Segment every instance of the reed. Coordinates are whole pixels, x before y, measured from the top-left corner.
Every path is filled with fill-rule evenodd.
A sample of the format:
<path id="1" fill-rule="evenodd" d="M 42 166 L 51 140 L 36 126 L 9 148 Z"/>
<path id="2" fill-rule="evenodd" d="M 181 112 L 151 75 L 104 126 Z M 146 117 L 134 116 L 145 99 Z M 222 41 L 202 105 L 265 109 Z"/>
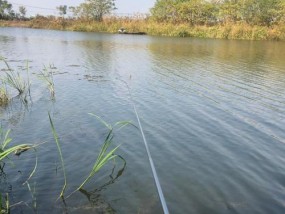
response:
<path id="1" fill-rule="evenodd" d="M 44 67 L 42 71 L 39 72 L 41 73 L 37 76 L 47 85 L 47 87 L 50 93 L 51 98 L 54 99 L 55 97 L 55 91 L 53 75 L 52 67 L 50 64 L 49 67 L 48 67 L 44 65 Z"/>
<path id="2" fill-rule="evenodd" d="M 105 121 L 100 117 L 94 114 L 89 114 L 95 117 L 96 117 L 98 121 L 102 123 L 108 130 L 107 136 L 106 137 L 102 146 L 95 162 L 90 172 L 83 182 L 79 185 L 77 189 L 76 189 L 70 194 L 66 197 L 68 198 L 73 194 L 78 191 L 81 191 L 84 185 L 90 181 L 95 175 L 97 173 L 109 162 L 117 157 L 124 161 L 124 166 L 126 165 L 125 161 L 121 156 L 117 155 L 114 154 L 120 146 L 120 145 L 116 146 L 115 148 L 111 149 L 111 145 L 114 137 L 114 128 L 116 128 L 120 129 L 130 124 L 132 125 L 133 124 L 129 121 L 122 121 L 118 122 L 113 126 Z M 117 176 L 120 176 L 119 172 Z"/>
<path id="3" fill-rule="evenodd" d="M 2 81 L 2 85 L 0 89 L 0 106 L 6 106 L 8 104 L 9 100 L 9 96 L 6 88 L 5 83 L 6 82 Z"/>
<path id="4" fill-rule="evenodd" d="M 27 94 L 28 93 L 30 92 L 30 85 L 29 76 L 27 81 L 21 76 L 19 72 L 15 71 L 12 69 L 4 58 L 0 57 L 0 61 L 3 61 L 7 68 L 6 75 L 6 77 L 3 81 L 8 85 L 16 90 L 17 90 L 19 95 L 24 95 L 25 98 Z M 27 71 L 28 73 L 28 69 L 27 67 Z"/>
<path id="5" fill-rule="evenodd" d="M 160 36 L 183 37 L 212 38 L 231 39 L 254 40 L 285 40 L 285 31 L 284 24 L 278 23 L 271 26 L 253 25 L 248 24 L 245 22 L 236 22 L 234 23 L 226 22 L 222 24 L 206 25 L 191 25 L 186 22 L 168 22 L 166 21 L 162 22 L 156 21 L 150 18 L 143 19 L 142 17 L 133 18 L 123 17 L 106 17 L 102 22 L 80 19 L 65 19 L 64 22 L 60 19 L 55 17 L 39 17 L 28 21 L 4 21 L 0 22 L 0 25 L 7 26 L 15 26 L 35 28 L 53 29 L 73 31 L 96 32 L 102 32 L 117 33 L 119 28 L 124 27 L 129 32 L 144 32 L 149 35 Z"/>
<path id="6" fill-rule="evenodd" d="M 120 145 L 109 151 L 107 150 L 109 149 L 112 142 L 113 136 L 113 129 L 109 130 L 109 131 L 102 147 L 96 161 L 87 177 L 81 184 L 77 189 L 78 190 L 80 190 L 98 171 L 111 160 L 112 160 L 118 156 L 113 153 L 120 147 Z"/>

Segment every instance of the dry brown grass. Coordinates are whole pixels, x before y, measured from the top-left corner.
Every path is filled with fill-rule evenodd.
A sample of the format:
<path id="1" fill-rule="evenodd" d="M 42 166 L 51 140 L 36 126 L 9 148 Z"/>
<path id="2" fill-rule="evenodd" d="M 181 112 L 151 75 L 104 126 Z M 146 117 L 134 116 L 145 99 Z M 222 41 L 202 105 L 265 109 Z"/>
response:
<path id="1" fill-rule="evenodd" d="M 176 23 L 158 22 L 148 19 L 137 18 L 137 19 L 125 17 L 120 18 L 116 17 L 110 17 L 106 18 L 101 22 L 79 19 L 70 20 L 52 17 L 40 17 L 29 21 L 1 21 L 0 26 L 25 27 L 50 29 L 74 31 L 93 32 L 102 32 L 117 33 L 119 28 L 124 27 L 129 32 L 144 32 L 149 35 L 162 36 L 187 37 L 210 38 L 236 39 L 253 40 L 285 40 L 285 28 L 281 24 L 269 27 L 263 26 L 252 26 L 245 23 L 229 23 L 221 25 L 208 26 L 204 25 L 200 26 L 192 26 L 186 23 Z"/>

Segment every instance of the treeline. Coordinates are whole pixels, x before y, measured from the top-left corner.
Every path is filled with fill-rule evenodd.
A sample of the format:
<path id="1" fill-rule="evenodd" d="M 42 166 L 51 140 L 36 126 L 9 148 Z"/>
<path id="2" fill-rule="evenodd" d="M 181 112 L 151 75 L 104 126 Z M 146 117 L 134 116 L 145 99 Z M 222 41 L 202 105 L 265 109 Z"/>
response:
<path id="1" fill-rule="evenodd" d="M 72 6 L 68 7 L 67 5 L 61 5 L 56 8 L 58 15 L 62 18 L 66 18 L 66 15 L 70 14 L 67 19 L 81 19 L 90 20 L 103 21 L 103 17 L 111 12 L 116 9 L 115 0 L 83 0 L 85 1 L 78 6 Z M 24 6 L 20 6 L 16 12 L 13 8 L 13 4 L 8 2 L 8 0 L 0 0 L 0 20 L 8 20 L 27 19 L 26 16 L 27 11 Z M 41 17 L 45 17 L 39 14 L 38 14 L 34 17 L 30 17 L 30 19 Z M 46 17 L 52 17 L 51 15 Z"/>
<path id="2" fill-rule="evenodd" d="M 157 0 L 154 7 L 151 10 L 151 16 L 154 20 L 162 22 L 185 23 L 189 23 L 192 25 L 213 25 L 227 23 L 238 23 L 243 22 L 251 25 L 270 26 L 277 24 L 285 24 L 285 0 Z"/>
<path id="3" fill-rule="evenodd" d="M 26 13 L 27 11 L 25 7 L 24 6 L 20 6 L 18 9 L 18 11 L 15 11 L 12 4 L 5 0 L 0 0 L 0 20 L 8 20 L 21 19 L 25 19 Z"/>

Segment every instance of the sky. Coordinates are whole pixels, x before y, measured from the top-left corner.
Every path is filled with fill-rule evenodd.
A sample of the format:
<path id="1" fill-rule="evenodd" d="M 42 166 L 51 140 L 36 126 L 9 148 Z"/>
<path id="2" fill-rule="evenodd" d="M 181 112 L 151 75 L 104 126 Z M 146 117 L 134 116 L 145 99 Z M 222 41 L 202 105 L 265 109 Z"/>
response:
<path id="1" fill-rule="evenodd" d="M 57 15 L 56 7 L 60 5 L 75 6 L 79 5 L 81 3 L 85 1 L 83 0 L 8 0 L 9 3 L 13 4 L 13 9 L 18 12 L 18 7 L 22 5 L 25 6 L 28 12 L 28 15 L 34 15 L 38 14 L 49 15 Z M 124 14 L 131 13 L 147 13 L 151 7 L 153 7 L 155 0 L 116 0 L 115 2 L 118 9 L 114 12 L 118 13 L 122 13 Z"/>

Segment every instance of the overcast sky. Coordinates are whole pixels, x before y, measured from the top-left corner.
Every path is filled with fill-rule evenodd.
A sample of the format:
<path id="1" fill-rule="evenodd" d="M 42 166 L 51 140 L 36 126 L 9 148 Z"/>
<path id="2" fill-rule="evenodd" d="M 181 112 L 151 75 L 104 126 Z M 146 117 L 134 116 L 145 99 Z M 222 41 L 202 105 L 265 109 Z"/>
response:
<path id="1" fill-rule="evenodd" d="M 8 2 L 13 4 L 13 8 L 16 12 L 17 11 L 19 6 L 21 5 L 25 6 L 27 10 L 29 15 L 41 14 L 48 15 L 48 14 L 55 15 L 59 13 L 55 10 L 51 10 L 54 9 L 59 5 L 76 6 L 80 4 L 81 3 L 85 1 L 83 0 L 8 0 Z M 134 13 L 138 12 L 143 13 L 147 13 L 152 6 L 154 5 L 155 1 L 156 0 L 116 0 L 115 2 L 118 9 L 115 13 Z M 41 7 L 39 8 L 34 8 L 36 7 Z"/>

